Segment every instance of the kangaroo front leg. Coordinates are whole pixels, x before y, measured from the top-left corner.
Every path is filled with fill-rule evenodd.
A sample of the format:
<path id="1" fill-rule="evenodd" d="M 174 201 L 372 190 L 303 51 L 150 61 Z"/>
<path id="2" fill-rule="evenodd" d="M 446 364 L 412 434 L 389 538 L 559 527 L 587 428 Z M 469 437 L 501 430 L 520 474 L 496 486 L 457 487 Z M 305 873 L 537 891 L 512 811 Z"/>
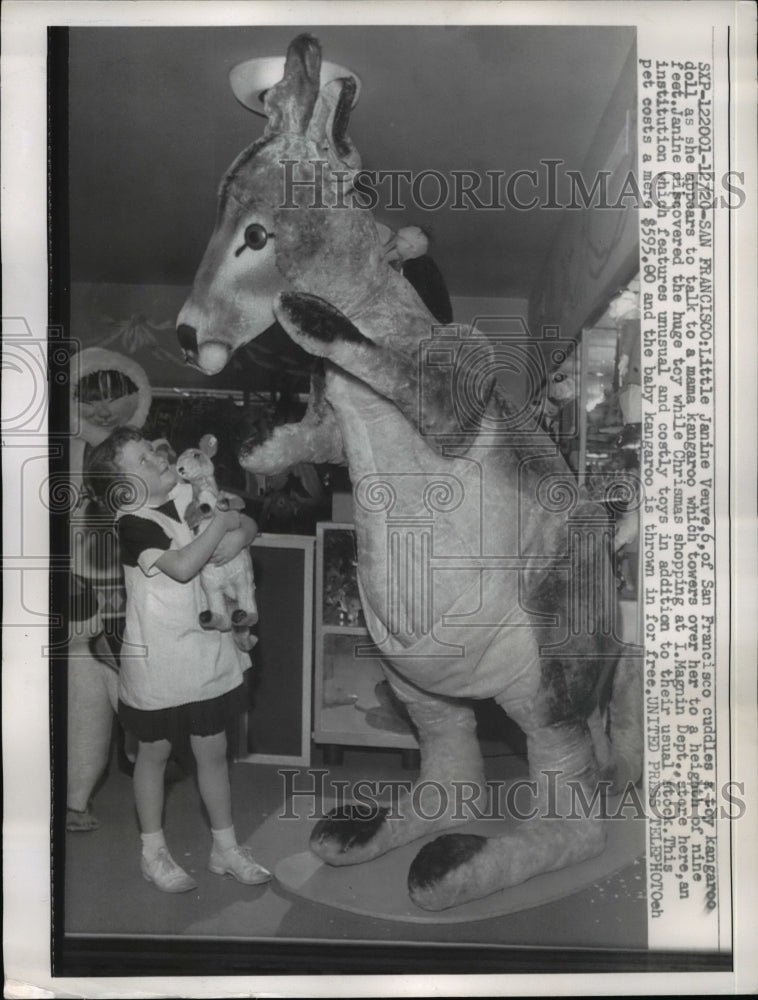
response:
<path id="1" fill-rule="evenodd" d="M 309 845 L 315 854 L 331 865 L 346 865 L 364 862 L 420 837 L 470 819 L 472 808 L 483 808 L 486 794 L 482 760 L 476 733 L 476 719 L 470 706 L 428 696 L 428 700 L 413 702 L 406 706 L 417 729 L 421 755 L 421 773 L 410 791 L 405 790 L 391 807 L 379 807 L 370 812 L 366 808 L 348 806 L 334 811 L 315 826 Z"/>
<path id="2" fill-rule="evenodd" d="M 323 376 L 313 376 L 311 390 L 305 415 L 301 421 L 282 425 L 267 433 L 253 435 L 242 444 L 238 455 L 241 466 L 248 471 L 265 475 L 276 475 L 301 462 L 345 464 L 342 434 L 333 411 L 323 395 Z"/>
<path id="3" fill-rule="evenodd" d="M 450 404 L 449 370 L 443 366 L 421 365 L 417 346 L 412 341 L 405 353 L 377 343 L 365 335 L 340 311 L 321 298 L 303 293 L 288 292 L 280 295 L 275 310 L 278 320 L 293 340 L 310 353 L 328 360 L 367 385 L 377 393 L 393 401 L 413 425 L 418 427 L 421 418 L 420 401 L 424 402 L 423 419 L 426 433 L 436 435 L 459 433 L 460 427 Z"/>
<path id="4" fill-rule="evenodd" d="M 411 865 L 408 882 L 411 899 L 424 909 L 439 910 L 463 903 L 521 883 L 536 875 L 565 867 L 595 856 L 603 850 L 606 835 L 599 821 L 584 804 L 591 804 L 596 785 L 597 773 L 589 730 L 583 723 L 560 723 L 533 731 L 527 735 L 530 768 L 532 799 L 517 803 L 518 818 L 512 831 L 503 836 L 490 838 L 469 834 L 446 834 L 423 847 Z"/>

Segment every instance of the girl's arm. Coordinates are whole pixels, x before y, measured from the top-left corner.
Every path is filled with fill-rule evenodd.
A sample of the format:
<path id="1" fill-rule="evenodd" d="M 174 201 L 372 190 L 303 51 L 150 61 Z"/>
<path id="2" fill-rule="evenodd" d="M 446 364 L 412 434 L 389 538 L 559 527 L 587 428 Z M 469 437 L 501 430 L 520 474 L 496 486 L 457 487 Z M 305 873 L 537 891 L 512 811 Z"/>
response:
<path id="1" fill-rule="evenodd" d="M 250 545 L 258 533 L 258 526 L 256 522 L 246 515 L 240 514 L 240 526 L 237 530 L 228 532 L 220 541 L 209 561 L 214 565 L 219 566 L 228 562 Z"/>
<path id="2" fill-rule="evenodd" d="M 154 563 L 155 567 L 176 581 L 184 583 L 196 576 L 213 554 L 222 538 L 229 532 L 236 532 L 240 527 L 241 518 L 237 511 L 221 512 L 217 511 L 204 531 L 181 549 L 168 550 Z"/>

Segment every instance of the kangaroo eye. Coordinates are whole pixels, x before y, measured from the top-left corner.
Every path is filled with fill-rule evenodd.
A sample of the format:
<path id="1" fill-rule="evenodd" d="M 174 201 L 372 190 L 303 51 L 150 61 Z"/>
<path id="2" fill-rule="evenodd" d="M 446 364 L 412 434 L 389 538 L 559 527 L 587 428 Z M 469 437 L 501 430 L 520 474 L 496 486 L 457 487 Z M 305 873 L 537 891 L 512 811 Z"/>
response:
<path id="1" fill-rule="evenodd" d="M 244 237 L 246 246 L 254 250 L 262 249 L 266 244 L 268 240 L 268 234 L 266 229 L 261 225 L 256 223 L 246 226 Z"/>
<path id="2" fill-rule="evenodd" d="M 253 250 L 260 250 L 264 248 L 268 241 L 269 237 L 273 238 L 273 233 L 269 234 L 263 225 L 256 223 L 252 223 L 246 227 L 244 234 L 244 244 L 235 251 L 235 256 L 239 256 L 245 248 L 249 248 Z"/>

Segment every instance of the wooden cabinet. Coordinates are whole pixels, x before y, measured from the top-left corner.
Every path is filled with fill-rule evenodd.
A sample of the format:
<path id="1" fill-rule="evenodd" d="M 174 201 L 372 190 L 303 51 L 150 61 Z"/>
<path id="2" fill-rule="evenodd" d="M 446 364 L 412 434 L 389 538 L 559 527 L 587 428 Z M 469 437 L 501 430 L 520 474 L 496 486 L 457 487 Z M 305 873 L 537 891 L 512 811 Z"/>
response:
<path id="1" fill-rule="evenodd" d="M 314 742 L 329 747 L 349 746 L 388 747 L 411 750 L 418 746 L 405 710 L 392 693 L 382 671 L 381 662 L 366 627 L 357 587 L 356 569 L 357 555 L 354 530 L 351 524 L 326 522 L 317 524 L 315 613 Z"/>

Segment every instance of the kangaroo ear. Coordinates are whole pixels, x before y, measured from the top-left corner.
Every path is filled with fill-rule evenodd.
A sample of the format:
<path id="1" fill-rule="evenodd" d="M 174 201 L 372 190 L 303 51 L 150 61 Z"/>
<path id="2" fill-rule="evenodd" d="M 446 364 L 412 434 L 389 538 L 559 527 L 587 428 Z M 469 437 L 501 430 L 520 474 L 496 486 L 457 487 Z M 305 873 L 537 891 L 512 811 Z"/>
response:
<path id="1" fill-rule="evenodd" d="M 307 132 L 307 137 L 329 152 L 334 165 L 342 164 L 355 171 L 359 170 L 361 165 L 360 156 L 347 135 L 347 128 L 358 85 L 353 77 L 346 77 L 331 81 L 320 91 Z"/>
<path id="2" fill-rule="evenodd" d="M 304 135 L 312 116 L 319 89 L 321 61 L 321 50 L 318 41 L 310 34 L 301 34 L 289 44 L 283 78 L 268 91 L 264 99 L 264 108 L 268 119 L 265 134 L 271 135 L 289 132 Z"/>
<path id="3" fill-rule="evenodd" d="M 199 450 L 207 457 L 211 459 L 216 455 L 218 448 L 218 440 L 213 434 L 207 434 L 202 437 L 199 443 Z"/>
<path id="4" fill-rule="evenodd" d="M 330 144 L 343 162 L 354 151 L 352 145 L 347 137 L 347 129 L 357 88 L 356 80 L 352 77 L 348 77 L 337 81 L 340 89 L 335 109 L 328 122 L 327 135 Z"/>

